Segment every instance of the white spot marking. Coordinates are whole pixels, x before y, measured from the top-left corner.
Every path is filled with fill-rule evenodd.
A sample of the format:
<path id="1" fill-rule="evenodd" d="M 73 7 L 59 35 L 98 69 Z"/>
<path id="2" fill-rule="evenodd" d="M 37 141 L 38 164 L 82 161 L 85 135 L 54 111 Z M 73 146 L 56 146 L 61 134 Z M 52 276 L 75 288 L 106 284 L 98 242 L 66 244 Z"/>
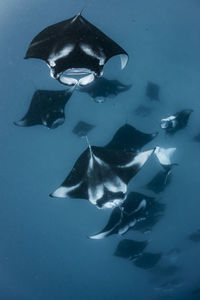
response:
<path id="1" fill-rule="evenodd" d="M 100 49 L 99 48 L 100 52 L 100 55 L 99 55 L 96 53 L 94 51 L 89 45 L 85 44 L 80 44 L 80 47 L 84 53 L 85 52 L 88 55 L 95 58 L 99 60 L 99 65 L 102 66 L 105 64 L 105 60 L 106 58 L 102 50 Z"/>
<path id="2" fill-rule="evenodd" d="M 128 55 L 126 54 L 122 54 L 120 55 L 121 63 L 121 69 L 124 69 L 126 67 L 128 60 Z"/>
<path id="3" fill-rule="evenodd" d="M 57 53 L 51 53 L 51 54 L 48 59 L 48 62 L 51 67 L 55 67 L 56 63 L 56 60 L 60 59 L 60 58 L 68 56 L 73 50 L 74 49 L 74 45 L 70 44 L 66 46 Z"/>

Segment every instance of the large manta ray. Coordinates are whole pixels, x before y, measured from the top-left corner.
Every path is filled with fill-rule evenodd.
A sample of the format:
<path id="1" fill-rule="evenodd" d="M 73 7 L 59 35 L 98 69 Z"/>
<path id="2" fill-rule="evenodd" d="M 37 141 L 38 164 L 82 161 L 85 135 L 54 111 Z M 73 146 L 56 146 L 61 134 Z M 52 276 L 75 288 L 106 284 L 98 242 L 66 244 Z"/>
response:
<path id="1" fill-rule="evenodd" d="M 90 146 L 81 154 L 81 155 L 76 162 L 71 171 L 60 187 L 49 196 L 61 198 L 76 198 L 88 200 L 99 208 L 111 208 L 120 205 L 125 200 L 127 192 L 127 186 L 132 177 L 136 175 L 148 159 L 155 149 L 137 153 L 133 153 L 121 151 L 111 150 L 102 147 Z"/>
<path id="2" fill-rule="evenodd" d="M 48 65 L 50 69 L 50 73 L 52 77 L 67 85 L 73 85 L 78 82 L 81 85 L 86 85 L 91 82 L 97 77 L 102 76 L 105 63 L 112 57 L 116 55 L 121 55 L 121 65 L 122 69 L 126 66 L 128 59 L 128 54 L 115 42 L 107 36 L 96 27 L 89 22 L 80 13 L 73 17 L 48 27 L 39 33 L 32 41 L 25 56 L 25 59 L 30 58 L 36 58 L 44 60 Z M 75 79 L 76 76 L 79 76 L 79 80 Z M 85 75 L 84 77 L 80 78 L 81 75 Z"/>
<path id="3" fill-rule="evenodd" d="M 53 129 L 63 124 L 65 119 L 65 115 L 64 110 L 66 104 L 69 100 L 73 92 L 74 86 L 68 90 L 61 91 L 43 90 L 37 90 L 34 94 L 32 98 L 31 103 L 27 112 L 23 118 L 20 121 L 14 122 L 15 125 L 25 127 L 36 125 L 42 125 L 49 128 L 49 129 Z"/>

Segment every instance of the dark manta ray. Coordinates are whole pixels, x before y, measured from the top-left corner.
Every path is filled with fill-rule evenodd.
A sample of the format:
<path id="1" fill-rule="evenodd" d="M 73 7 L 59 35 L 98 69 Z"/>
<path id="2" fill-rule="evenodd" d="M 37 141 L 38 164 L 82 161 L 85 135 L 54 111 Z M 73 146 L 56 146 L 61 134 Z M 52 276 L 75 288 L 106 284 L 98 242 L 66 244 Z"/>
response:
<path id="1" fill-rule="evenodd" d="M 173 115 L 163 119 L 161 119 L 161 127 L 163 130 L 164 128 L 167 133 L 172 134 L 176 132 L 181 129 L 185 128 L 187 125 L 190 115 L 190 114 L 194 111 L 190 109 L 186 109 L 181 111 Z"/>
<path id="2" fill-rule="evenodd" d="M 200 228 L 198 228 L 196 232 L 191 233 L 188 237 L 188 239 L 196 243 L 200 243 Z"/>
<path id="3" fill-rule="evenodd" d="M 20 126 L 26 127 L 36 125 L 42 125 L 47 127 L 51 129 L 55 128 L 64 123 L 65 117 L 64 109 L 66 104 L 69 100 L 73 92 L 74 88 L 70 88 L 69 90 L 61 91 L 41 90 L 37 90 L 34 94 L 28 111 L 25 115 L 20 121 L 14 122 L 15 125 Z"/>
<path id="4" fill-rule="evenodd" d="M 114 254 L 116 256 L 128 259 L 132 261 L 134 265 L 140 268 L 144 269 L 148 269 L 154 267 L 162 257 L 161 253 L 151 253 L 147 252 L 143 253 L 143 250 L 147 247 L 148 243 L 147 241 L 135 241 L 133 240 L 125 239 L 121 241 L 120 241 Z"/>
<path id="5" fill-rule="evenodd" d="M 143 253 L 134 259 L 133 263 L 135 263 L 133 264 L 139 268 L 146 269 L 148 269 L 153 268 L 160 260 L 162 256 L 162 254 L 160 253 L 152 253 L 146 252 L 148 253 Z"/>
<path id="6" fill-rule="evenodd" d="M 148 243 L 147 241 L 136 241 L 128 239 L 123 239 L 125 240 L 120 241 L 118 245 L 116 251 L 115 249 L 114 255 L 119 257 L 126 258 L 132 260 L 142 253 L 145 248 L 147 247 Z"/>
<path id="7" fill-rule="evenodd" d="M 125 124 L 125 125 L 119 128 L 115 134 L 112 139 L 105 147 L 108 149 L 114 149 L 126 151 L 137 151 L 141 149 L 145 144 L 149 143 L 152 139 L 156 137 L 158 133 L 149 134 L 145 133 L 142 132 L 136 129 L 132 126 L 128 124 Z"/>
<path id="8" fill-rule="evenodd" d="M 98 233 L 89 237 L 92 239 L 101 239 L 105 237 L 109 236 L 113 234 L 119 234 L 121 235 L 127 232 L 130 228 L 134 228 L 139 231 L 145 231 L 150 230 L 153 225 L 157 222 L 160 217 L 162 212 L 164 209 L 163 204 L 158 203 L 151 197 L 135 192 L 132 192 L 128 194 L 127 198 L 120 207 L 116 207 L 112 212 L 108 222 L 104 228 Z"/>
<path id="9" fill-rule="evenodd" d="M 50 71 L 52 77 L 67 85 L 73 85 L 78 82 L 81 85 L 85 85 L 92 82 L 97 77 L 102 76 L 105 63 L 112 57 L 119 54 L 121 58 L 121 65 L 122 69 L 126 66 L 128 59 L 128 54 L 115 42 L 107 36 L 96 27 L 89 22 L 80 13 L 71 18 L 48 27 L 39 33 L 32 41 L 25 56 L 25 59 L 30 58 L 36 58 L 44 60 L 48 64 Z M 78 80 L 73 77 L 79 76 L 80 80 Z M 80 78 L 82 75 L 86 75 L 84 77 Z"/>
<path id="10" fill-rule="evenodd" d="M 83 137 L 87 135 L 94 127 L 94 125 L 92 125 L 83 121 L 80 121 L 80 123 L 79 121 L 75 127 L 74 126 L 73 133 L 80 137 Z"/>
<path id="11" fill-rule="evenodd" d="M 159 91 L 160 87 L 156 84 L 151 82 L 148 82 L 146 89 L 146 95 L 150 100 L 155 101 L 159 101 Z"/>
<path id="12" fill-rule="evenodd" d="M 126 85 L 117 80 L 110 80 L 103 77 L 99 77 L 101 78 L 97 78 L 94 83 L 85 87 L 80 87 L 79 90 L 80 92 L 84 92 L 89 94 L 95 101 L 99 102 L 103 102 L 105 99 L 106 98 L 110 97 L 110 98 L 115 96 L 119 94 L 120 93 L 124 92 L 131 88 L 132 85 Z"/>
<path id="13" fill-rule="evenodd" d="M 71 171 L 60 187 L 49 196 L 61 198 L 75 198 L 88 200 L 99 208 L 108 207 L 108 208 L 120 205 L 126 198 L 127 188 L 128 183 L 132 177 L 136 175 L 148 159 L 154 150 L 150 150 L 138 153 L 132 153 L 121 151 L 110 150 L 102 147 L 89 146 L 81 155 L 76 162 Z"/>

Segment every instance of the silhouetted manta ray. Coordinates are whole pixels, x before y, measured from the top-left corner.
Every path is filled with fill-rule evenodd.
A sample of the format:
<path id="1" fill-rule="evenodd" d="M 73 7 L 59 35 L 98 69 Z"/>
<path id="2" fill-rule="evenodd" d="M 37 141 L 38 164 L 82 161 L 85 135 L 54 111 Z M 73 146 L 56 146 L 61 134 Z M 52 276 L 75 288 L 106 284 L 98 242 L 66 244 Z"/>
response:
<path id="1" fill-rule="evenodd" d="M 74 90 L 74 87 L 70 88 L 71 89 L 61 91 L 41 90 L 37 90 L 34 94 L 31 101 L 28 111 L 25 115 L 20 121 L 14 122 L 15 125 L 25 127 L 36 125 L 42 125 L 47 127 L 51 129 L 55 128 L 64 123 L 65 117 L 64 109 L 66 104 L 69 100 Z"/>
<path id="2" fill-rule="evenodd" d="M 96 27 L 89 22 L 80 13 L 71 18 L 53 25 L 49 26 L 39 33 L 32 41 L 25 56 L 25 59 L 30 58 L 36 58 L 44 60 L 48 65 L 50 69 L 50 73 L 52 77 L 67 85 L 73 85 L 77 83 L 80 85 L 85 85 L 92 82 L 97 77 L 102 76 L 105 63 L 112 57 L 119 54 L 121 58 L 121 65 L 122 69 L 126 66 L 128 59 L 128 54 L 115 42 L 107 36 Z M 76 76 L 79 76 L 79 80 L 75 79 Z M 85 75 L 84 77 L 80 78 L 81 75 Z"/>
<path id="3" fill-rule="evenodd" d="M 75 198 L 88 200 L 99 208 L 107 207 L 108 208 L 114 207 L 120 205 L 125 200 L 127 192 L 127 186 L 132 177 L 136 175 L 148 159 L 155 149 L 137 153 L 132 153 L 128 152 L 111 150 L 102 147 L 90 146 L 81 154 L 81 155 L 76 162 L 71 171 L 60 187 L 49 196 L 61 198 Z"/>
<path id="4" fill-rule="evenodd" d="M 147 247 L 148 243 L 147 241 L 136 241 L 128 239 L 122 239 L 124 240 L 120 241 L 114 253 L 114 255 L 122 258 L 126 258 L 132 260 L 142 253 L 145 248 Z"/>
<path id="5" fill-rule="evenodd" d="M 94 128 L 94 125 L 87 123 L 83 121 L 79 121 L 73 129 L 73 131 L 72 132 L 78 136 L 80 137 L 84 137 L 88 135 L 87 134 Z"/>
<path id="6" fill-rule="evenodd" d="M 150 134 L 144 133 L 136 129 L 132 126 L 128 124 L 125 124 L 117 130 L 112 139 L 105 147 L 108 149 L 114 149 L 126 151 L 137 151 L 141 149 L 145 144 L 149 143 L 152 139 L 156 137 L 158 133 L 157 132 L 152 134 Z"/>
<path id="7" fill-rule="evenodd" d="M 146 247 L 147 247 L 148 243 L 147 241 L 136 241 L 128 239 L 123 239 L 125 240 L 120 241 L 114 253 L 114 255 L 120 257 L 128 259 L 132 261 L 134 265 L 140 268 L 145 269 L 149 269 L 155 266 L 158 262 L 161 259 L 162 255 L 161 253 L 157 253 L 143 252 Z"/>
<path id="8" fill-rule="evenodd" d="M 194 111 L 191 109 L 185 109 L 170 116 L 166 118 L 161 119 L 161 128 L 165 130 L 168 134 L 173 134 L 177 132 L 177 131 L 186 127 L 189 120 L 190 114 Z"/>
<path id="9" fill-rule="evenodd" d="M 108 222 L 104 228 L 96 234 L 89 237 L 92 239 L 101 239 L 105 237 L 109 236 L 113 234 L 119 234 L 121 235 L 125 233 L 131 228 L 133 228 L 139 231 L 146 231 L 150 229 L 159 219 L 164 209 L 163 204 L 156 202 L 155 198 L 151 197 L 135 192 L 130 192 L 127 197 L 120 207 L 114 208 L 112 212 Z"/>
<path id="10" fill-rule="evenodd" d="M 150 97 L 150 100 L 159 101 L 159 92 L 160 88 L 157 84 L 150 82 L 148 82 L 146 89 L 146 95 L 149 99 Z"/>
<path id="11" fill-rule="evenodd" d="M 99 79 L 98 77 L 92 85 L 88 85 L 84 87 L 80 87 L 79 90 L 81 92 L 87 93 L 97 102 L 103 102 L 106 98 L 110 97 L 110 98 L 115 96 L 130 89 L 132 85 L 131 84 L 127 85 L 124 84 L 117 80 L 113 80 L 107 79 L 104 77 L 100 77 Z"/>
<path id="12" fill-rule="evenodd" d="M 162 253 L 155 253 L 145 252 L 147 253 L 143 253 L 137 257 L 133 261 L 134 265 L 138 267 L 138 268 L 147 269 L 153 268 L 160 260 L 162 256 Z"/>

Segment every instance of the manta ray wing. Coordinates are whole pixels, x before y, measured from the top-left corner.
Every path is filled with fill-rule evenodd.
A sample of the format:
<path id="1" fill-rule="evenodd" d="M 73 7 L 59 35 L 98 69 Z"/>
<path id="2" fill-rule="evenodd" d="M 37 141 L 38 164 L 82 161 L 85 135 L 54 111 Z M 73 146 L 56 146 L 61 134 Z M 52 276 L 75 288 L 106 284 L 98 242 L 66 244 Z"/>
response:
<path id="1" fill-rule="evenodd" d="M 132 126 L 128 124 L 123 125 L 125 126 L 120 127 L 114 135 L 112 139 L 105 147 L 109 149 L 115 149 L 125 151 L 137 151 L 139 150 L 157 136 L 158 133 L 149 134 L 145 133 L 142 132 L 136 129 Z"/>
<path id="2" fill-rule="evenodd" d="M 119 225 L 121 221 L 122 213 L 121 209 L 119 207 L 115 207 L 112 212 L 108 222 L 104 228 L 99 232 L 96 234 L 90 236 L 91 239 L 101 239 L 112 234 L 117 233 L 117 230 Z"/>
<path id="3" fill-rule="evenodd" d="M 147 241 L 136 241 L 128 239 L 122 239 L 124 240 L 120 241 L 118 245 L 116 251 L 115 249 L 114 255 L 122 258 L 126 258 L 132 260 L 139 255 L 141 255 L 142 254 L 144 249 L 147 247 L 148 243 Z"/>
<path id="4" fill-rule="evenodd" d="M 74 88 L 70 88 L 72 89 L 61 91 L 41 90 L 37 90 L 34 94 L 32 98 L 30 106 L 27 112 L 23 118 L 19 121 L 14 123 L 15 125 L 24 127 L 36 125 L 43 125 L 49 128 L 55 128 L 64 123 L 65 118 L 64 109 L 66 104 L 69 100 L 73 92 Z"/>

